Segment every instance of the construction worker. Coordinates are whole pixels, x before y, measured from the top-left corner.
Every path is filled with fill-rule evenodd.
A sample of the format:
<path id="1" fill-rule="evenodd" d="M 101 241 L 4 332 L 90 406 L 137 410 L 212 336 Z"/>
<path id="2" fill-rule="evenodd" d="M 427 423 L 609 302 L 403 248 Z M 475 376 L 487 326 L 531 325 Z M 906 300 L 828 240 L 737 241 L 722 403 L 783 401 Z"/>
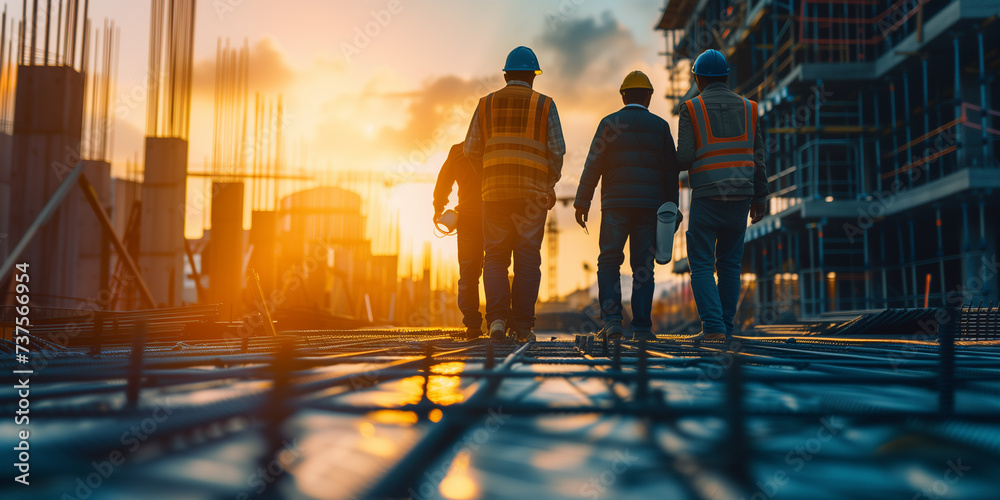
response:
<path id="1" fill-rule="evenodd" d="M 619 339 L 623 337 L 620 267 L 623 263 L 626 240 L 630 243 L 630 262 L 632 270 L 631 325 L 633 339 L 656 340 L 652 330 L 651 314 L 654 286 L 654 256 L 656 241 L 657 210 L 667 201 L 678 202 L 679 194 L 678 175 L 673 137 L 666 121 L 647 110 L 653 94 L 653 88 L 647 76 L 640 71 L 633 71 L 626 76 L 620 87 L 623 108 L 603 118 L 599 124 L 588 154 L 574 204 L 578 224 L 585 228 L 592 199 L 597 183 L 601 181 L 601 221 L 599 241 L 600 249 L 597 270 L 601 316 L 604 326 L 597 336 L 603 339 Z"/>
<path id="2" fill-rule="evenodd" d="M 480 99 L 470 125 L 464 149 L 474 168 L 482 173 L 483 223 L 485 246 L 484 283 L 487 303 L 486 316 L 491 341 L 506 339 L 508 327 L 517 341 L 534 340 L 534 311 L 541 275 L 541 250 L 546 214 L 555 204 L 554 186 L 560 178 L 565 145 L 555 104 L 551 98 L 532 90 L 533 79 L 541 73 L 537 58 L 531 49 L 521 45 L 509 53 L 503 70 L 507 86 Z M 508 270 L 513 256 L 514 280 L 508 281 Z"/>
<path id="3" fill-rule="evenodd" d="M 458 183 L 458 202 L 456 208 L 458 215 L 456 230 L 457 236 L 459 273 L 458 288 L 458 306 L 463 315 L 463 323 L 466 327 L 465 338 L 471 340 L 481 336 L 483 319 L 480 308 L 479 282 L 483 268 L 484 249 L 482 219 L 481 174 L 473 169 L 464 152 L 464 143 L 452 145 L 448 156 L 439 173 L 434 191 L 434 221 L 438 222 L 446 206 L 454 184 Z"/>
<path id="4" fill-rule="evenodd" d="M 688 171 L 692 194 L 687 235 L 687 247 L 693 293 L 702 323 L 702 330 L 691 339 L 698 340 L 708 335 L 730 338 L 735 328 L 733 323 L 741 288 L 741 266 L 748 213 L 753 223 L 761 221 L 766 211 L 765 199 L 768 193 L 761 133 L 757 126 L 757 103 L 742 97 L 731 91 L 727 83 L 729 67 L 725 57 L 718 50 L 707 50 L 696 59 L 692 69 L 700 95 L 680 105 L 677 159 L 681 169 Z M 718 285 L 714 273 L 718 272 Z"/>

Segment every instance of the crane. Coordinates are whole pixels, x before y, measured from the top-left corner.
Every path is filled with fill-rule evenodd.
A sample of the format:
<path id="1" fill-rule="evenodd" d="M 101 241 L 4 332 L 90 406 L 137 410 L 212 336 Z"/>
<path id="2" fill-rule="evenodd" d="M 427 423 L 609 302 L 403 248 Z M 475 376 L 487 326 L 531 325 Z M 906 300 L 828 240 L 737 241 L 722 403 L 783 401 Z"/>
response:
<path id="1" fill-rule="evenodd" d="M 546 226 L 547 240 L 547 301 L 554 301 L 558 299 L 558 274 L 559 230 L 556 213 L 553 213 L 549 218 Z M 575 197 L 557 197 L 556 202 L 564 207 L 571 206 L 572 201 L 575 201 Z"/>

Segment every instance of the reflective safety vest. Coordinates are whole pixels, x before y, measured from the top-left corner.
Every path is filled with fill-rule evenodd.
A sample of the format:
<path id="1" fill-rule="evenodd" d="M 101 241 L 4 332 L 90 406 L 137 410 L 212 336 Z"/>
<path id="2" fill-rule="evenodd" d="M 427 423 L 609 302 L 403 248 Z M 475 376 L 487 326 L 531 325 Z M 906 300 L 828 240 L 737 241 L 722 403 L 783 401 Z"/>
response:
<path id="1" fill-rule="evenodd" d="M 524 86 L 512 84 L 481 99 L 478 108 L 478 116 L 485 143 L 483 158 L 483 201 L 494 201 L 540 197 L 548 195 L 548 185 L 551 172 L 547 152 L 548 118 L 553 99 Z"/>
<path id="2" fill-rule="evenodd" d="M 744 98 L 744 133 L 737 137 L 717 138 L 713 133 L 704 101 L 700 95 L 684 103 L 688 109 L 694 131 L 695 147 L 695 160 L 689 170 L 689 180 L 692 190 L 709 187 L 737 189 L 753 186 L 754 172 L 754 140 L 756 135 L 757 117 L 757 103 Z"/>

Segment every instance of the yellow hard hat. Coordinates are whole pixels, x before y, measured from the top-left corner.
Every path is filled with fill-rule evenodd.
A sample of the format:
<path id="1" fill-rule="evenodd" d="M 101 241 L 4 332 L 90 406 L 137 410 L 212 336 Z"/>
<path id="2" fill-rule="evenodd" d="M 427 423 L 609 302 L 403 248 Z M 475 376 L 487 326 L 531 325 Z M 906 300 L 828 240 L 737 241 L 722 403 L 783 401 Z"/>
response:
<path id="1" fill-rule="evenodd" d="M 625 78 L 620 88 L 620 93 L 627 89 L 636 88 L 648 89 L 652 92 L 653 88 L 649 79 L 643 72 L 637 70 L 629 73 Z"/>

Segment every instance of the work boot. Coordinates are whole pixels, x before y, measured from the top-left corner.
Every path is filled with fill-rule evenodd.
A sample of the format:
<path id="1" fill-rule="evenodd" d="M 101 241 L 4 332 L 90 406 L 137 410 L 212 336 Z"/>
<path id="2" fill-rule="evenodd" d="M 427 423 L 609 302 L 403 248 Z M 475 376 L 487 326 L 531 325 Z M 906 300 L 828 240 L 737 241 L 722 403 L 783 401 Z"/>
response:
<path id="1" fill-rule="evenodd" d="M 464 333 L 462 337 L 466 340 L 473 340 L 477 339 L 482 336 L 482 332 L 481 328 L 477 327 L 468 327 Z"/>
<path id="2" fill-rule="evenodd" d="M 699 342 L 707 338 L 707 339 L 711 340 L 724 339 L 726 335 L 725 333 L 715 333 L 711 332 L 699 331 L 699 332 L 691 336 L 682 339 L 680 339 L 684 341 Z"/>
<path id="3" fill-rule="evenodd" d="M 620 340 L 623 336 L 623 327 L 619 324 L 610 324 L 604 326 L 601 331 L 597 333 L 597 339 L 601 341 L 608 340 Z"/>
<path id="4" fill-rule="evenodd" d="M 646 341 L 656 341 L 658 340 L 655 334 L 650 331 L 633 331 L 632 338 L 633 341 L 645 340 Z"/>
<path id="5" fill-rule="evenodd" d="M 506 331 L 507 329 L 505 321 L 501 319 L 499 319 L 492 322 L 489 329 L 490 340 L 493 342 L 504 342 L 506 339 Z"/>
<path id="6" fill-rule="evenodd" d="M 532 328 L 527 329 L 523 329 L 514 330 L 514 336 L 518 342 L 532 342 L 537 340 Z"/>

